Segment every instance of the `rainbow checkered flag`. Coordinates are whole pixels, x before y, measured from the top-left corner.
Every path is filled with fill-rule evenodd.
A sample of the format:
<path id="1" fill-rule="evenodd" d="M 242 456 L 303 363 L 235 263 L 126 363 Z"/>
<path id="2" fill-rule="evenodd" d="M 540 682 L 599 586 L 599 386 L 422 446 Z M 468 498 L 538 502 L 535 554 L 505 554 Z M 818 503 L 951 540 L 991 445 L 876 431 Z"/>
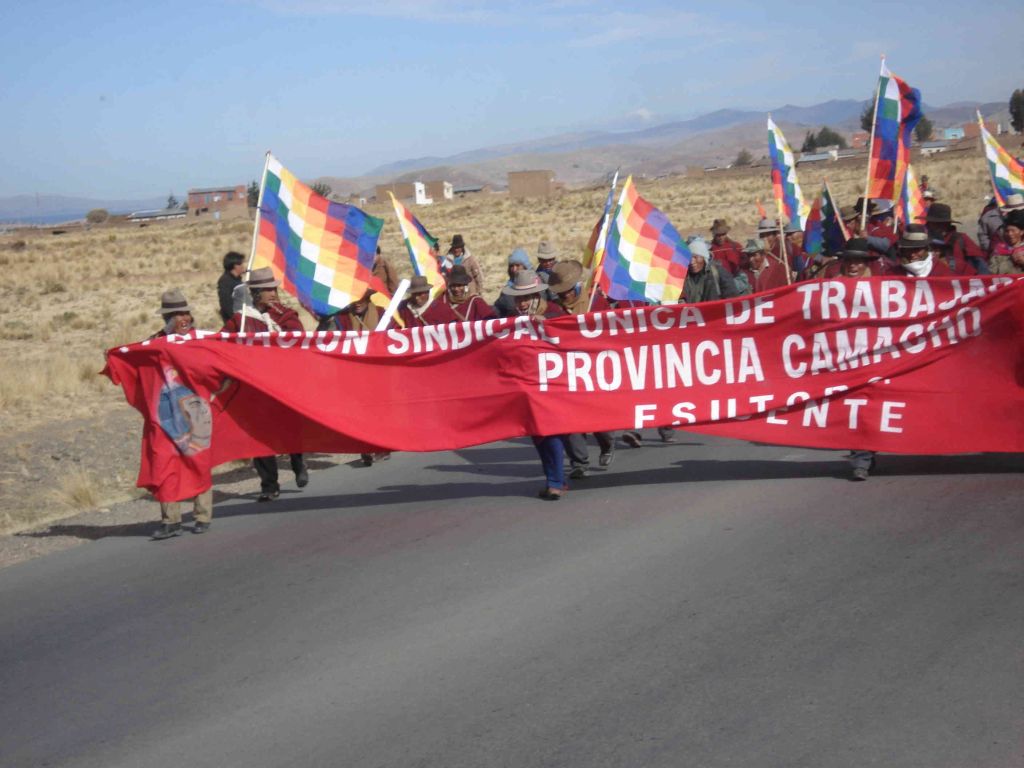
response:
<path id="1" fill-rule="evenodd" d="M 905 174 L 905 178 L 897 211 L 898 218 L 905 224 L 915 223 L 920 224 L 925 222 L 926 210 L 923 192 L 909 162 Z"/>
<path id="2" fill-rule="evenodd" d="M 871 141 L 871 154 L 869 160 L 869 182 L 865 197 L 888 200 L 898 203 L 902 193 L 906 167 L 909 163 L 910 150 L 913 131 L 922 116 L 920 92 L 890 72 L 883 58 L 879 79 L 874 126 Z"/>
<path id="3" fill-rule="evenodd" d="M 403 236 L 415 274 L 426 277 L 428 282 L 432 286 L 431 293 L 432 300 L 446 290 L 446 282 L 440 271 L 437 257 L 438 253 L 438 240 L 430 234 L 414 215 L 389 191 L 391 199 Z"/>
<path id="4" fill-rule="evenodd" d="M 977 117 L 990 174 L 993 189 L 997 202 L 1001 206 L 1005 205 L 1007 197 L 1012 194 L 1024 194 L 1024 167 L 1004 149 L 986 128 L 979 111 Z"/>
<path id="5" fill-rule="evenodd" d="M 272 155 L 268 155 L 260 197 L 253 268 L 269 266 L 285 291 L 297 298 L 302 305 L 317 315 L 334 314 L 361 298 L 369 288 L 386 296 L 388 291 L 372 273 L 378 237 L 384 222 L 353 206 L 329 201 L 301 182 Z"/>
<path id="6" fill-rule="evenodd" d="M 781 131 L 769 115 L 767 122 L 769 151 L 771 162 L 771 174 L 774 195 L 781 214 L 789 221 L 796 224 L 803 230 L 810 207 L 805 203 L 799 183 L 797 179 L 795 158 L 792 150 Z"/>
<path id="7" fill-rule="evenodd" d="M 691 254 L 685 241 L 661 211 L 639 196 L 630 176 L 625 183 L 608 231 L 605 254 L 598 284 L 608 297 L 619 300 L 637 300 L 658 303 L 673 303 L 679 301 L 691 258 Z"/>

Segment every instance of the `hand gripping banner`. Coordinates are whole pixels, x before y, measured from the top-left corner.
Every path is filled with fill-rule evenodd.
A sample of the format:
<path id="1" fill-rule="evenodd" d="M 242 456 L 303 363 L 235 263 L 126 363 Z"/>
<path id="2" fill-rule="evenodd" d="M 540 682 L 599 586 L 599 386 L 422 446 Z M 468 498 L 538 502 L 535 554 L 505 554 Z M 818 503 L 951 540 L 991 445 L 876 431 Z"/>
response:
<path id="1" fill-rule="evenodd" d="M 210 468 L 226 461 L 255 456 L 297 452 L 437 451 L 523 436 L 666 426 L 761 442 L 821 448 L 929 454 L 988 451 L 1024 452 L 1024 281 L 1009 277 L 970 278 L 877 278 L 807 282 L 747 297 L 698 305 L 651 306 L 545 320 L 529 316 L 372 333 L 190 334 L 110 349 L 106 372 L 145 419 L 139 484 L 161 500 L 185 499 L 210 487 Z"/>

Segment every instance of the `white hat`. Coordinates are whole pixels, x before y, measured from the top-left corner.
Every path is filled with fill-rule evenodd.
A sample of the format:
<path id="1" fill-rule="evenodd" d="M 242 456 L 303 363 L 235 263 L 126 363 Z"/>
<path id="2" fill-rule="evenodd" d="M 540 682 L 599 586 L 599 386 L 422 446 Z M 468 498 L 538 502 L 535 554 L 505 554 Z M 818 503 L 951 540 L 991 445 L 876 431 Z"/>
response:
<path id="1" fill-rule="evenodd" d="M 703 257 L 706 261 L 710 260 L 710 252 L 706 241 L 701 237 L 694 237 L 689 243 L 689 249 L 692 255 L 698 255 Z"/>
<path id="2" fill-rule="evenodd" d="M 1001 208 L 1002 211 L 1006 211 L 1024 209 L 1024 195 L 1017 193 L 1006 196 L 1005 203 Z"/>

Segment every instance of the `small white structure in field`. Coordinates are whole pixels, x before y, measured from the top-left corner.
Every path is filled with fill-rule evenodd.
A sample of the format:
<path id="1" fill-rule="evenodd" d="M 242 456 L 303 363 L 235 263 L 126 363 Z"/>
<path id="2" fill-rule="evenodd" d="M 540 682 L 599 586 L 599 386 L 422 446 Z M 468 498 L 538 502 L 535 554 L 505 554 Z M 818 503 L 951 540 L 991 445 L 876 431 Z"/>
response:
<path id="1" fill-rule="evenodd" d="M 416 205 L 429 205 L 433 203 L 433 199 L 427 196 L 426 188 L 424 182 L 414 182 L 415 202 Z"/>

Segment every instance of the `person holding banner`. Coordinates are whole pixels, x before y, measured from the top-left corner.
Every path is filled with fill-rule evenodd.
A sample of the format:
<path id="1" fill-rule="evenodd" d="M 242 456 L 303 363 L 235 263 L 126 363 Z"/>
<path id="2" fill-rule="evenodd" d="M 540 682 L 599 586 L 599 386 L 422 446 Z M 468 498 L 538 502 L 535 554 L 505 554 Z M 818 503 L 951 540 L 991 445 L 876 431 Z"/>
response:
<path id="1" fill-rule="evenodd" d="M 507 271 L 509 279 L 505 287 L 510 287 L 514 285 L 514 278 L 517 273 L 531 268 L 529 257 L 525 249 L 518 247 L 512 252 L 508 258 Z M 516 315 L 513 297 L 501 292 L 492 307 L 498 317 L 510 317 Z"/>
<path id="2" fill-rule="evenodd" d="M 743 270 L 753 293 L 759 292 L 787 285 L 786 268 L 780 260 L 770 255 L 766 242 L 760 238 L 749 239 L 742 252 L 747 258 L 747 265 Z"/>
<path id="3" fill-rule="evenodd" d="M 490 319 L 496 317 L 493 309 L 472 287 L 475 282 L 469 271 L 463 265 L 454 265 L 447 276 L 447 291 L 442 300 L 453 314 L 456 321 L 472 321 Z"/>
<path id="4" fill-rule="evenodd" d="M 336 313 L 319 317 L 317 331 L 326 331 L 330 330 L 343 331 L 375 331 L 380 319 L 379 309 L 369 300 L 374 291 L 367 289 L 362 297 Z"/>
<path id="5" fill-rule="evenodd" d="M 249 272 L 245 282 L 251 296 L 252 306 L 243 306 L 242 311 L 237 313 L 222 327 L 222 332 L 238 333 L 242 327 L 244 314 L 245 333 L 300 331 L 305 330 L 297 312 L 281 304 L 277 289 L 282 284 L 275 278 L 271 267 L 262 267 Z M 268 502 L 279 497 L 280 489 L 276 456 L 254 457 L 254 466 L 261 481 L 261 492 L 257 501 Z M 308 485 L 308 473 L 302 453 L 290 454 L 291 468 L 295 475 L 296 484 L 300 489 Z"/>
<path id="6" fill-rule="evenodd" d="M 516 316 L 529 316 L 534 318 L 543 319 L 561 316 L 566 313 L 557 304 L 549 303 L 545 297 L 547 285 L 532 268 L 516 272 L 512 280 L 502 290 L 502 294 L 509 297 L 514 305 Z M 538 493 L 540 499 L 548 501 L 558 501 L 567 488 L 564 467 L 564 457 L 566 449 L 566 435 L 550 435 L 548 436 L 533 436 L 532 440 L 540 458 L 546 481 L 545 488 Z"/>
<path id="7" fill-rule="evenodd" d="M 433 286 L 429 284 L 426 277 L 421 275 L 411 277 L 406 299 L 401 302 L 398 309 L 398 314 L 406 328 L 443 324 L 456 321 L 455 316 L 443 301 L 431 301 L 430 297 Z"/>
<path id="8" fill-rule="evenodd" d="M 953 273 L 943 261 L 936 259 L 929 249 L 929 239 L 928 234 L 924 226 L 919 224 L 909 224 L 897 244 L 899 251 L 899 263 L 892 273 L 898 276 L 927 277 L 932 276 L 951 276 Z"/>

